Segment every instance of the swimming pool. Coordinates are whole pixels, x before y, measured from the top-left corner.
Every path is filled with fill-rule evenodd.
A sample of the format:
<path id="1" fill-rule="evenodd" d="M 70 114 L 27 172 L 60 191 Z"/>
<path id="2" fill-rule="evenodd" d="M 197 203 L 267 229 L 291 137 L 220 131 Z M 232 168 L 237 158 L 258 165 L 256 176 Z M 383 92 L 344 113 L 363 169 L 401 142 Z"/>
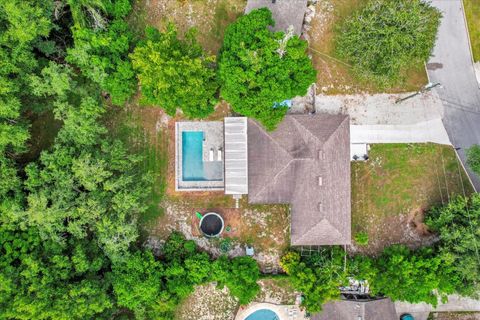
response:
<path id="1" fill-rule="evenodd" d="M 279 320 L 279 318 L 275 312 L 271 310 L 267 309 L 261 309 L 259 310 L 258 310 L 249 315 L 245 320 Z"/>
<path id="2" fill-rule="evenodd" d="M 182 163 L 183 181 L 200 181 L 205 180 L 204 174 L 203 157 L 203 149 L 204 131 L 182 131 Z"/>

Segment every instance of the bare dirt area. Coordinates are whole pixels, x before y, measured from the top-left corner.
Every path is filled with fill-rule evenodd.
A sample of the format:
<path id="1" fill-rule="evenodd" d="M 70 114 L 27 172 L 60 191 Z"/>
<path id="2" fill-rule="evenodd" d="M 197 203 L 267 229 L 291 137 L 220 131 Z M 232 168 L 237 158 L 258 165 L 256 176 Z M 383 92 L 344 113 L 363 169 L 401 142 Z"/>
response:
<path id="1" fill-rule="evenodd" d="M 428 319 L 429 320 L 480 320 L 480 313 L 476 312 L 441 312 L 439 313 L 431 313 Z"/>
<path id="2" fill-rule="evenodd" d="M 457 195 L 469 195 L 473 190 L 451 147 L 433 144 L 373 144 L 369 153 L 370 159 L 366 162 L 358 162 L 352 163 L 352 231 L 354 236 L 361 232 L 367 233 L 369 238 L 368 246 L 352 245 L 350 251 L 377 255 L 387 246 L 394 244 L 404 244 L 414 248 L 430 244 L 436 240 L 436 236 L 430 233 L 424 222 L 424 217 L 432 206 L 445 204 L 453 197 Z"/>
<path id="3" fill-rule="evenodd" d="M 175 319 L 180 320 L 190 320 L 194 319 L 199 320 L 227 320 L 234 319 L 238 306 L 238 301 L 230 295 L 228 288 L 219 289 L 213 283 L 208 284 L 196 287 L 194 292 L 178 307 Z"/>
<path id="4" fill-rule="evenodd" d="M 275 304 L 287 305 L 291 305 L 295 304 L 297 293 L 291 285 L 287 277 L 285 276 L 277 276 L 272 278 L 267 278 L 259 280 L 258 283 L 261 289 L 259 293 L 255 299 L 256 302 L 265 302 Z"/>
<path id="5" fill-rule="evenodd" d="M 380 89 L 369 83 L 361 82 L 352 75 L 351 66 L 347 63 L 337 58 L 335 54 L 335 38 L 336 28 L 341 21 L 352 14 L 356 10 L 361 8 L 365 1 L 361 0 L 318 0 L 314 8 L 315 14 L 310 22 L 310 27 L 305 37 L 309 40 L 309 52 L 312 57 L 314 66 L 318 72 L 317 79 L 317 93 L 330 94 L 350 94 L 366 92 L 371 93 L 385 92 L 392 93 L 416 91 L 429 82 L 423 65 L 416 66 L 411 69 L 404 72 L 405 82 L 388 90 Z"/>
<path id="6" fill-rule="evenodd" d="M 211 54 L 216 54 L 220 48 L 223 38 L 224 32 L 227 26 L 243 13 L 247 0 L 146 0 L 138 0 L 134 6 L 135 15 L 130 18 L 131 24 L 141 33 L 147 24 L 156 27 L 162 31 L 169 22 L 173 22 L 179 30 L 179 34 L 183 34 L 190 28 L 195 27 L 198 31 L 197 38 L 201 45 Z"/>

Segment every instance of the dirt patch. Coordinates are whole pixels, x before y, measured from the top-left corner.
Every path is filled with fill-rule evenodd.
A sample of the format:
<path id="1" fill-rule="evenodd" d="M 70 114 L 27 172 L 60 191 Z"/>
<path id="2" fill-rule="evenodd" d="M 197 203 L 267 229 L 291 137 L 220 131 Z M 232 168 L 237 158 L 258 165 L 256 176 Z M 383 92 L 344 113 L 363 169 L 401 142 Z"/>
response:
<path id="1" fill-rule="evenodd" d="M 197 37 L 200 44 L 211 54 L 216 54 L 220 48 L 222 43 L 225 30 L 227 26 L 243 13 L 246 5 L 246 0 L 184 0 L 140 0 L 135 3 L 133 11 L 136 14 L 130 18 L 132 26 L 140 32 L 147 25 L 151 25 L 156 27 L 160 30 L 164 29 L 168 22 L 172 22 L 177 26 L 180 35 L 184 34 L 188 29 L 194 27 L 198 30 Z"/>
<path id="2" fill-rule="evenodd" d="M 441 312 L 439 313 L 433 313 L 429 316 L 428 320 L 480 320 L 480 313 L 476 312 Z"/>
<path id="3" fill-rule="evenodd" d="M 230 295 L 228 288 L 219 289 L 213 284 L 206 284 L 208 285 L 197 286 L 192 294 L 178 307 L 175 319 L 182 320 L 189 320 L 193 319 L 200 320 L 227 320 L 234 319 L 238 308 L 238 301 Z"/>
<path id="4" fill-rule="evenodd" d="M 255 301 L 260 302 L 264 302 L 276 304 L 291 305 L 295 304 L 297 293 L 291 285 L 287 277 L 279 276 L 281 277 L 269 278 L 260 280 L 258 283 L 261 289 L 259 294 L 255 299 Z"/>

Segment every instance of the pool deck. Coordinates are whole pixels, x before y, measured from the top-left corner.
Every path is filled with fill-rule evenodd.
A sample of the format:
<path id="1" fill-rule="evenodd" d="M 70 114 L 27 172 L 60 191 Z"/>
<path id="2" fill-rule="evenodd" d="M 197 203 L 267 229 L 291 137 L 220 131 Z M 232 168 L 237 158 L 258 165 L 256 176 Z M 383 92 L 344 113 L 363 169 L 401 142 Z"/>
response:
<path id="1" fill-rule="evenodd" d="M 279 318 L 279 320 L 298 320 L 309 319 L 305 317 L 305 312 L 301 310 L 297 305 L 279 305 L 270 303 L 260 302 L 253 302 L 245 307 L 241 307 L 237 313 L 235 320 L 245 320 L 249 315 L 258 310 L 263 309 L 267 309 L 271 310 L 275 312 Z"/>
<path id="2" fill-rule="evenodd" d="M 175 146 L 175 169 L 176 173 L 175 186 L 175 191 L 203 191 L 224 190 L 224 124 L 220 121 L 210 121 L 206 122 L 197 121 L 193 122 L 177 122 L 175 128 L 175 135 L 176 139 Z M 182 164 L 182 137 L 181 133 L 185 131 L 204 131 L 203 154 L 204 168 L 205 176 L 213 180 L 187 181 L 183 181 Z M 209 160 L 210 150 L 213 150 L 213 161 Z M 221 151 L 221 160 L 218 161 L 219 151 Z"/>

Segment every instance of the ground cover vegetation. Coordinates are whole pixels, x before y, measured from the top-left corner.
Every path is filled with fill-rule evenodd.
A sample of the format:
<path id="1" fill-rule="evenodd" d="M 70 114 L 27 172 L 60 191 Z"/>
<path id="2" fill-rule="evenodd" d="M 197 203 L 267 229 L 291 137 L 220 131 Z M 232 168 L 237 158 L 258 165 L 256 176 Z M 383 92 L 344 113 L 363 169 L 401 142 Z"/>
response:
<path id="1" fill-rule="evenodd" d="M 253 259 L 245 257 L 233 259 L 222 257 L 214 261 L 206 254 L 198 251 L 196 245 L 177 234 L 172 234 L 159 257 L 154 257 L 150 251 L 141 246 L 138 222 L 147 209 L 150 185 L 143 174 L 141 157 L 130 153 L 124 143 L 110 135 L 104 123 L 106 92 L 113 100 L 123 101 L 129 90 L 108 90 L 108 82 L 92 76 L 87 65 L 76 64 L 69 56 L 76 47 L 75 34 L 79 28 L 86 28 L 100 37 L 116 22 L 112 17 L 123 17 L 129 12 L 124 8 L 128 2 L 75 1 L 59 2 L 44 1 L 32 2 L 9 0 L 0 3 L 0 54 L 2 61 L 0 68 L 0 214 L 0 319 L 100 319 L 130 317 L 141 319 L 171 319 L 176 305 L 192 291 L 195 285 L 211 281 L 227 286 L 242 304 L 250 301 L 257 292 L 258 266 Z M 46 146 L 42 152 L 26 162 L 21 158 L 38 137 L 29 135 L 29 124 L 25 113 L 41 113 L 50 112 L 61 125 L 52 145 Z M 98 51 L 84 51 L 93 60 L 103 54 L 121 64 L 102 48 Z M 100 72 L 116 78 L 117 67 L 107 67 Z"/>
<path id="2" fill-rule="evenodd" d="M 467 22 L 470 39 L 472 50 L 473 58 L 475 62 L 480 61 L 480 3 L 477 1 L 465 0 L 467 1 L 463 1 L 464 8 Z"/>
<path id="3" fill-rule="evenodd" d="M 406 69 L 416 64 L 423 64 L 431 55 L 440 21 L 441 13 L 429 4 L 421 0 L 412 1 L 408 0 L 397 1 L 393 0 L 372 0 L 351 16 L 345 19 L 338 27 L 336 39 L 336 52 L 340 57 L 353 66 L 353 70 L 358 78 L 369 81 L 373 81 L 378 85 L 386 88 L 396 85 L 400 81 L 405 81 L 400 77 Z"/>
<path id="4" fill-rule="evenodd" d="M 467 152 L 467 162 L 470 167 L 476 174 L 480 176 L 480 145 L 474 145 L 468 149 Z"/>
<path id="5" fill-rule="evenodd" d="M 301 291 L 304 296 L 303 305 L 311 312 L 319 311 L 323 303 L 339 298 L 338 287 L 346 285 L 348 278 L 368 280 L 372 295 L 387 296 L 392 299 L 414 303 L 425 302 L 436 306 L 439 300 L 445 301 L 448 294 L 456 293 L 477 298 L 479 287 L 479 265 L 480 227 L 478 222 L 480 215 L 480 195 L 474 194 L 469 198 L 458 196 L 446 205 L 432 208 L 427 214 L 427 225 L 439 235 L 439 241 L 432 246 L 413 250 L 403 245 L 395 245 L 385 248 L 380 255 L 373 257 L 360 254 L 345 257 L 345 252 L 339 247 L 323 249 L 308 256 L 302 256 L 293 250 L 282 257 L 281 264 L 295 289 Z"/>

